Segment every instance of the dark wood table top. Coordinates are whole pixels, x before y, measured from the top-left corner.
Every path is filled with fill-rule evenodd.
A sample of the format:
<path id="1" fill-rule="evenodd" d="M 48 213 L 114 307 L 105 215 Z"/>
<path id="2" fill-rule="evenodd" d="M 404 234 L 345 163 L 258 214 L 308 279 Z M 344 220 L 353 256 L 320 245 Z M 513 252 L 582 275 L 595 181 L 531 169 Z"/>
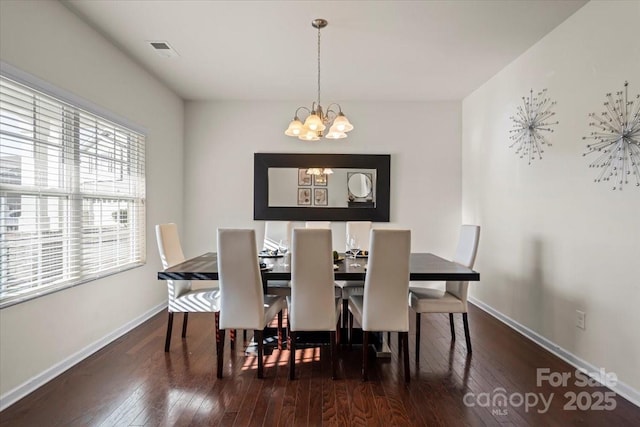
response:
<path id="1" fill-rule="evenodd" d="M 456 263 L 449 261 L 430 253 L 412 253 L 410 261 L 410 281 L 445 281 L 449 280 L 468 281 L 480 281 L 480 273 Z M 209 252 L 181 263 L 157 273 L 158 280 L 218 280 L 217 254 Z M 358 258 L 359 267 L 352 267 L 352 259 L 346 259 L 338 263 L 339 268 L 335 271 L 335 280 L 365 280 L 365 270 L 366 258 Z M 265 258 L 262 260 L 268 264 L 273 264 L 272 268 L 262 271 L 263 280 L 291 280 L 290 264 L 285 267 L 283 258 Z"/>

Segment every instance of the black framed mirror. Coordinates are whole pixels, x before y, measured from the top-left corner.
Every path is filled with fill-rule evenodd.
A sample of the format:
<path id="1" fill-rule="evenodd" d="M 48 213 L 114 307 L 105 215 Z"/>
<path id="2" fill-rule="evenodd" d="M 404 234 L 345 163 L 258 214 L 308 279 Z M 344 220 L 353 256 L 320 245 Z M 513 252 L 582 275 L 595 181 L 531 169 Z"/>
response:
<path id="1" fill-rule="evenodd" d="M 254 153 L 254 220 L 329 221 L 349 221 L 366 220 L 376 222 L 390 222 L 390 154 L 304 154 L 282 153 Z M 365 191 L 352 191 L 356 188 L 354 176 L 359 177 L 359 185 L 367 187 Z"/>

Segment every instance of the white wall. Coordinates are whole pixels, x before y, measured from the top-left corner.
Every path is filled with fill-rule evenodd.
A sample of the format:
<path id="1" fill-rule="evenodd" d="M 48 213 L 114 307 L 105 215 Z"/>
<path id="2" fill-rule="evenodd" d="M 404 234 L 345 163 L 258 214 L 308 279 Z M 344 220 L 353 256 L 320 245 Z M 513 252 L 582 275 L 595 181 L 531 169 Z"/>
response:
<path id="1" fill-rule="evenodd" d="M 364 102 L 341 102 L 343 109 L 356 128 L 349 135 L 349 139 L 306 142 L 283 135 L 295 109 L 307 101 L 268 102 L 187 102 L 185 109 L 185 251 L 192 255 L 216 248 L 215 231 L 217 227 L 256 227 L 260 239 L 263 228 L 263 221 L 253 221 L 253 152 L 349 153 L 391 154 L 391 224 L 382 225 L 411 228 L 413 250 L 430 251 L 449 257 L 453 252 L 460 222 L 461 202 L 460 127 L 460 102 L 410 103 Z M 334 249 L 344 249 L 345 223 L 334 223 Z M 332 98 L 328 92 L 324 99 Z"/>
<path id="2" fill-rule="evenodd" d="M 589 159 L 581 156 L 587 143 L 581 139 L 590 133 L 588 113 L 604 111 L 605 93 L 621 90 L 626 79 L 633 95 L 640 93 L 640 44 L 639 39 L 640 1 L 596 2 L 592 1 L 463 101 L 463 221 L 482 224 L 483 229 L 476 266 L 482 277 L 480 284 L 472 286 L 473 296 L 590 364 L 615 373 L 628 385 L 640 391 L 640 311 L 638 307 L 640 300 L 640 189 L 631 184 L 622 191 L 611 191 L 611 185 L 593 182 L 596 170 L 588 167 Z M 544 158 L 529 166 L 509 148 L 510 116 L 531 88 L 535 91 L 547 88 L 549 96 L 557 102 L 556 116 L 560 123 L 551 137 L 553 146 L 545 149 Z M 586 330 L 576 329 L 576 310 L 586 311 Z"/>
<path id="3" fill-rule="evenodd" d="M 0 394 L 2 407 L 59 371 L 80 355 L 92 350 L 91 345 L 112 338 L 166 303 L 166 286 L 154 277 L 161 266 L 157 253 L 153 224 L 172 220 L 182 223 L 182 178 L 183 103 L 180 99 L 84 23 L 57 1 L 1 1 L 0 6 L 0 59 L 22 70 L 117 114 L 148 130 L 146 167 L 147 187 L 147 262 L 145 266 L 0 310 Z"/>

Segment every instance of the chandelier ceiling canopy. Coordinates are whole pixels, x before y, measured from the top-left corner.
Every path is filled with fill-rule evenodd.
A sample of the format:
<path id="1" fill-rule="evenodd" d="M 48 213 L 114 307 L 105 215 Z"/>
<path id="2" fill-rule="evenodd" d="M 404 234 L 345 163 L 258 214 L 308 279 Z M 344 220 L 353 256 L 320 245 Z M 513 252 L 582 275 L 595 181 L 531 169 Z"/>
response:
<path id="1" fill-rule="evenodd" d="M 317 75 L 318 81 L 317 96 L 317 100 L 313 102 L 311 108 L 302 107 L 298 107 L 293 118 L 285 132 L 285 135 L 296 137 L 302 140 L 312 141 L 316 141 L 323 137 L 330 139 L 339 139 L 348 137 L 346 133 L 352 130 L 353 126 L 343 113 L 339 104 L 333 103 L 328 106 L 325 111 L 321 105 L 320 76 L 320 55 L 321 37 L 320 30 L 327 26 L 328 22 L 323 19 L 316 19 L 312 21 L 312 26 L 318 30 L 317 45 L 317 67 L 318 71 Z M 308 114 L 303 124 L 298 115 L 300 110 L 305 110 Z M 329 130 L 325 136 L 324 132 L 329 126 Z"/>

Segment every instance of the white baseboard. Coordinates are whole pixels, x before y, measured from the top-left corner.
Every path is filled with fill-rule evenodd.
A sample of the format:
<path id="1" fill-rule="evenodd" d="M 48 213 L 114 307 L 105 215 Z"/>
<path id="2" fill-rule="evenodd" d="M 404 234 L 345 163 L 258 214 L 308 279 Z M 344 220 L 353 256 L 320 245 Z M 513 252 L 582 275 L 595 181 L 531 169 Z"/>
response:
<path id="1" fill-rule="evenodd" d="M 0 411 L 2 411 L 11 405 L 67 370 L 102 348 L 146 321 L 167 307 L 167 302 L 156 306 L 102 338 L 92 343 L 84 348 L 11 390 L 0 396 Z"/>
<path id="2" fill-rule="evenodd" d="M 599 372 L 599 368 L 573 354 L 534 331 L 496 310 L 492 307 L 472 297 L 468 297 L 468 301 L 534 342 L 576 368 L 584 369 L 588 372 Z M 610 388 L 616 393 L 622 396 L 635 405 L 640 407 L 640 392 L 628 385 L 618 379 L 615 387 Z"/>

